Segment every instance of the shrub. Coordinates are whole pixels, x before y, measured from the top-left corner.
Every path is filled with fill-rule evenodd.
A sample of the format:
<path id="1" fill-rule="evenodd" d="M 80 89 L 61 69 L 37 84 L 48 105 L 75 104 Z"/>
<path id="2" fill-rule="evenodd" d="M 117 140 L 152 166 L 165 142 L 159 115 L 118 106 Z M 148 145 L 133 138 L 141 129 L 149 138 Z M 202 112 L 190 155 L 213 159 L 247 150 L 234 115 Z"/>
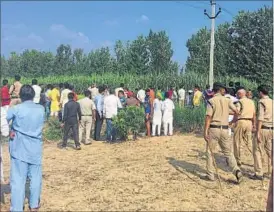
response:
<path id="1" fill-rule="evenodd" d="M 206 111 L 206 109 L 204 105 L 203 104 L 199 107 L 194 108 L 186 107 L 182 109 L 177 105 L 176 105 L 174 117 L 174 124 L 177 129 L 180 129 L 180 131 L 188 133 L 193 132 L 199 131 L 203 130 L 204 122 Z"/>
<path id="2" fill-rule="evenodd" d="M 128 140 L 128 135 L 130 135 L 131 134 L 135 136 L 139 133 L 145 128 L 144 121 L 145 114 L 144 113 L 144 109 L 139 107 L 131 106 L 132 107 L 127 107 L 119 111 L 118 115 L 114 118 L 113 124 L 116 129 L 118 134 L 121 138 L 123 140 Z"/>
<path id="3" fill-rule="evenodd" d="M 63 135 L 62 128 L 61 128 L 59 120 L 55 118 L 50 118 L 47 123 L 45 127 L 45 129 L 43 135 L 46 140 L 53 141 L 57 141 L 61 140 Z"/>

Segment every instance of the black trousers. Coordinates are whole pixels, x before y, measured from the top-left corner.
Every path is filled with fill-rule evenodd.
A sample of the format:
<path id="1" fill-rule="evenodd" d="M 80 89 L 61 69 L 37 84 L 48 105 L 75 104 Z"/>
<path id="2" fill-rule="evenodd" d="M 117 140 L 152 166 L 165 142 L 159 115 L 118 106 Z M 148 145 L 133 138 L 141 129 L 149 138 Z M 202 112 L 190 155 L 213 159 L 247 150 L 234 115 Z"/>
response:
<path id="1" fill-rule="evenodd" d="M 94 140 L 99 141 L 100 141 L 100 136 L 103 122 L 103 118 L 101 119 L 99 114 L 97 110 L 96 113 L 96 120 L 95 125 L 94 136 Z"/>
<path id="2" fill-rule="evenodd" d="M 79 139 L 79 128 L 78 123 L 74 124 L 71 124 L 65 123 L 64 130 L 64 135 L 63 142 L 62 146 L 65 147 L 67 146 L 67 141 L 69 137 L 70 128 L 71 130 L 72 128 L 73 134 L 74 141 L 76 146 L 80 146 Z"/>

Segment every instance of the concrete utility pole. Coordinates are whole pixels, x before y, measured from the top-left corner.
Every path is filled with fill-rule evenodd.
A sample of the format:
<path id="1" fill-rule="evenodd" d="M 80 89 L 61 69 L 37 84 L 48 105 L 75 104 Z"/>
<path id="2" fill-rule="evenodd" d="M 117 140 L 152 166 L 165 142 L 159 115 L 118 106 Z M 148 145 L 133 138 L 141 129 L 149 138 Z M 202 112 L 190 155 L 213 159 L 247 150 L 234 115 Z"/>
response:
<path id="1" fill-rule="evenodd" d="M 219 8 L 219 10 L 217 14 L 215 16 L 215 8 L 216 4 L 214 0 L 212 0 L 210 1 L 211 5 L 211 16 L 209 16 L 206 10 L 204 10 L 204 14 L 210 19 L 211 19 L 211 37 L 210 54 L 210 61 L 209 78 L 209 84 L 212 90 L 213 87 L 214 77 L 213 71 L 214 57 L 214 50 L 215 40 L 214 36 L 215 30 L 215 20 L 217 17 L 221 12 L 221 8 Z"/>

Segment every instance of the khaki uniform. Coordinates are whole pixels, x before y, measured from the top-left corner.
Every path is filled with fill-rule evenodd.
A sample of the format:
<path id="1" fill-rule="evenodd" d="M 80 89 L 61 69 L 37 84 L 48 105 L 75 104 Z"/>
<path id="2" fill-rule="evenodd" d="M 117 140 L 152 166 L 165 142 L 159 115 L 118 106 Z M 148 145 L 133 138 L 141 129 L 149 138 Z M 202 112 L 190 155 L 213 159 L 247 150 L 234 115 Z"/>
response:
<path id="1" fill-rule="evenodd" d="M 92 120 L 93 110 L 97 110 L 96 109 L 94 102 L 90 99 L 86 97 L 78 101 L 80 105 L 82 115 L 81 122 L 79 126 L 79 140 L 81 143 L 82 139 L 82 135 L 84 131 L 86 132 L 85 141 L 86 144 L 91 143 L 89 142 L 92 125 L 93 119 Z"/>
<path id="2" fill-rule="evenodd" d="M 22 87 L 22 84 L 18 81 L 17 81 L 12 85 L 11 86 L 9 92 L 11 96 L 12 99 L 11 100 L 10 106 L 13 106 L 18 104 L 21 103 L 21 100 L 19 96 L 21 87 Z"/>
<path id="3" fill-rule="evenodd" d="M 243 141 L 247 145 L 251 145 L 252 143 L 252 120 L 256 110 L 254 102 L 250 99 L 249 99 L 245 97 L 241 99 L 240 99 L 236 105 L 237 108 L 240 114 L 238 116 L 238 120 L 236 126 L 234 130 L 234 155 L 238 165 L 241 165 L 240 152 L 241 144 Z"/>
<path id="4" fill-rule="evenodd" d="M 253 148 L 254 164 L 255 174 L 258 176 L 263 176 L 263 163 L 262 165 L 263 152 L 265 151 L 267 155 L 269 160 L 271 160 L 271 156 L 273 137 L 273 100 L 267 96 L 261 99 L 260 99 L 258 107 L 258 121 L 262 121 L 262 128 L 260 131 L 261 143 L 257 143 L 257 139 L 253 139 Z M 264 128 L 270 128 L 268 129 L 262 129 Z"/>
<path id="5" fill-rule="evenodd" d="M 226 98 L 220 94 L 217 94 L 207 102 L 209 102 L 207 109 L 206 115 L 211 116 L 211 120 L 209 132 L 210 141 L 207 144 L 206 150 L 207 158 L 207 173 L 210 179 L 214 179 L 214 169 L 212 157 L 211 152 L 208 145 L 211 145 L 211 149 L 214 153 L 218 143 L 223 153 L 226 158 L 227 163 L 233 173 L 236 174 L 236 170 L 240 170 L 237 164 L 234 156 L 232 152 L 232 144 L 231 144 L 228 132 L 228 119 L 229 113 L 229 109 L 236 109 L 234 105 L 231 100 Z M 214 128 L 214 126 L 223 126 L 222 128 Z M 223 129 L 223 127 L 227 128 L 227 129 Z"/>

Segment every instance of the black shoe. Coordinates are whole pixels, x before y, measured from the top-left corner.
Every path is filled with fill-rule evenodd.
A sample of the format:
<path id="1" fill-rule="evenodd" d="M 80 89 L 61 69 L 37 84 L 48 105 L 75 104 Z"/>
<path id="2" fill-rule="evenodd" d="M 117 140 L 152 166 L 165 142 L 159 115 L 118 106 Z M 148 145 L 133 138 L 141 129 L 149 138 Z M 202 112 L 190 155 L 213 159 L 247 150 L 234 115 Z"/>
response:
<path id="1" fill-rule="evenodd" d="M 261 180 L 262 181 L 263 180 L 263 176 L 259 176 L 255 174 L 251 176 L 250 179 L 257 180 Z"/>
<path id="2" fill-rule="evenodd" d="M 238 184 L 240 184 L 241 183 L 243 179 L 243 175 L 241 171 L 239 170 L 237 170 L 235 175 L 237 179 Z"/>
<path id="3" fill-rule="evenodd" d="M 81 150 L 81 147 L 80 146 L 76 146 L 76 150 Z"/>

